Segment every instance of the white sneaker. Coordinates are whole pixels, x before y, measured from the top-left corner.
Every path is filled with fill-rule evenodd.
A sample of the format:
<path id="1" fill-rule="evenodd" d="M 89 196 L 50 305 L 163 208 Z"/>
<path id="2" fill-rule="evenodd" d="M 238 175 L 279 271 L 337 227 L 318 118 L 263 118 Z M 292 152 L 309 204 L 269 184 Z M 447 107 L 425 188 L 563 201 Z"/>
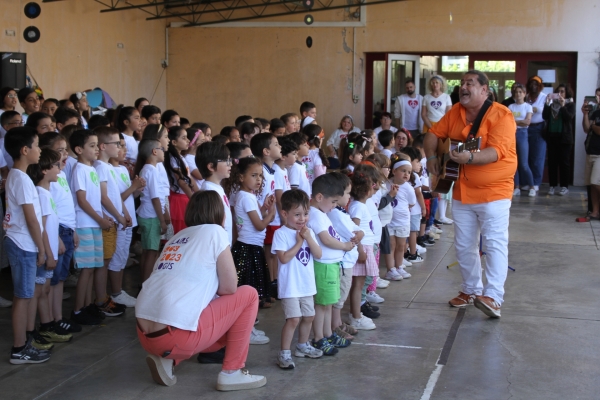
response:
<path id="1" fill-rule="evenodd" d="M 412 266 L 412 264 L 408 259 L 404 258 L 402 264 L 403 266 L 408 267 Z"/>
<path id="2" fill-rule="evenodd" d="M 376 287 L 379 289 L 384 289 L 388 287 L 390 283 L 388 280 L 380 278 L 377 279 Z"/>
<path id="3" fill-rule="evenodd" d="M 122 290 L 120 294 L 117 296 L 111 296 L 112 300 L 117 303 L 125 305 L 127 307 L 131 308 L 135 307 L 136 303 L 136 298 L 133 297 L 129 295 L 123 290 Z"/>
<path id="4" fill-rule="evenodd" d="M 553 196 L 555 193 L 555 187 L 550 187 L 548 191 L 548 195 Z"/>
<path id="5" fill-rule="evenodd" d="M 251 331 L 250 340 L 250 344 L 259 345 L 261 345 L 269 343 L 270 339 L 266 336 L 257 334 L 254 329 Z"/>
<path id="6" fill-rule="evenodd" d="M 521 194 L 521 190 L 519 188 L 515 188 L 513 192 L 513 196 L 520 196 Z"/>
<path id="7" fill-rule="evenodd" d="M 568 188 L 564 187 L 561 187 L 559 194 L 559 195 L 563 196 L 569 193 L 569 192 Z"/>
<path id="8" fill-rule="evenodd" d="M 311 359 L 319 358 L 323 356 L 323 351 L 312 346 L 313 345 L 309 345 L 302 347 L 301 347 L 297 344 L 295 348 L 294 356 L 301 358 L 306 358 L 304 357 L 313 358 Z"/>
<path id="9" fill-rule="evenodd" d="M 361 318 L 360 319 L 356 319 L 352 317 L 352 315 L 349 316 L 350 325 L 356 329 L 359 330 L 372 330 L 376 329 L 376 326 L 371 319 L 361 314 Z"/>
<path id="10" fill-rule="evenodd" d="M 417 250 L 418 253 L 423 254 L 427 252 L 427 249 L 426 248 L 421 246 L 417 244 L 416 246 Z"/>
<path id="11" fill-rule="evenodd" d="M 375 292 L 373 291 L 366 293 L 366 298 L 368 302 L 376 304 L 381 303 L 383 303 L 385 300 Z"/>
<path id="12" fill-rule="evenodd" d="M 404 270 L 404 268 L 398 268 L 397 271 L 403 279 L 407 279 L 411 277 L 412 275 Z"/>
<path id="13" fill-rule="evenodd" d="M 535 197 L 537 195 L 537 191 L 534 189 L 530 189 L 528 195 L 530 197 Z"/>
<path id="14" fill-rule="evenodd" d="M 528 191 L 530 188 L 530 186 L 528 185 L 524 185 L 526 186 L 522 186 L 521 189 L 524 191 Z"/>
<path id="15" fill-rule="evenodd" d="M 396 271 L 395 268 L 393 268 L 387 272 L 385 276 L 385 279 L 392 281 L 399 281 L 403 279 Z"/>
<path id="16" fill-rule="evenodd" d="M 431 226 L 430 231 L 434 233 L 439 234 L 443 233 L 443 230 L 439 228 L 438 228 L 435 226 Z"/>
<path id="17" fill-rule="evenodd" d="M 293 369 L 295 368 L 295 364 L 292 359 L 290 350 L 284 351 L 286 350 L 283 350 L 279 353 L 277 361 L 278 365 L 281 369 Z"/>
<path id="18" fill-rule="evenodd" d="M 177 382 L 177 378 L 174 374 L 174 369 L 173 360 L 164 358 L 149 354 L 146 358 L 146 361 L 150 369 L 153 378 L 155 382 L 161 385 L 166 386 L 172 386 Z"/>
<path id="19" fill-rule="evenodd" d="M 410 262 L 413 264 L 419 263 L 423 262 L 424 259 L 420 256 L 418 252 L 416 253 L 415 254 L 413 258 L 413 256 L 409 256 L 410 258 Z"/>
<path id="20" fill-rule="evenodd" d="M 0 297 L 0 308 L 7 308 L 12 306 L 13 302 L 2 297 Z"/>
<path id="21" fill-rule="evenodd" d="M 258 375 L 252 375 L 245 369 L 241 369 L 232 374 L 228 374 L 221 372 L 218 376 L 217 385 L 216 389 L 220 391 L 226 391 L 241 390 L 257 388 L 264 386 L 267 382 L 266 377 Z"/>
<path id="22" fill-rule="evenodd" d="M 442 222 L 442 224 L 448 225 L 453 224 L 453 220 L 449 218 L 444 217 L 440 219 L 440 222 Z"/>
<path id="23" fill-rule="evenodd" d="M 539 186 L 535 185 L 534 184 L 533 188 L 535 191 L 539 191 Z"/>
<path id="24" fill-rule="evenodd" d="M 258 336 L 264 336 L 266 335 L 264 331 L 256 329 L 257 328 L 252 328 L 253 333 Z"/>
<path id="25" fill-rule="evenodd" d="M 439 240 L 440 239 L 440 235 L 432 232 L 430 232 L 429 235 L 429 237 L 435 240 Z"/>

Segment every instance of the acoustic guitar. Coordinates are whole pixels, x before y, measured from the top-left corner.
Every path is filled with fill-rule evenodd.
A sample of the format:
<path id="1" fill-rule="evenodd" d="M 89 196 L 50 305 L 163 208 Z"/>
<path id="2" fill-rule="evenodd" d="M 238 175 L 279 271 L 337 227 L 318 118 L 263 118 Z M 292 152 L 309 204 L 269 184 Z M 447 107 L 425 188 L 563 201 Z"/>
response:
<path id="1" fill-rule="evenodd" d="M 479 136 L 464 143 L 450 139 L 442 140 L 440 139 L 438 143 L 437 156 L 440 163 L 440 174 L 437 178 L 432 176 L 432 181 L 431 190 L 438 193 L 447 194 L 450 190 L 453 183 L 459 179 L 460 169 L 460 164 L 457 163 L 450 158 L 450 152 L 456 150 L 459 152 L 465 151 L 474 152 L 480 152 L 481 140 Z"/>

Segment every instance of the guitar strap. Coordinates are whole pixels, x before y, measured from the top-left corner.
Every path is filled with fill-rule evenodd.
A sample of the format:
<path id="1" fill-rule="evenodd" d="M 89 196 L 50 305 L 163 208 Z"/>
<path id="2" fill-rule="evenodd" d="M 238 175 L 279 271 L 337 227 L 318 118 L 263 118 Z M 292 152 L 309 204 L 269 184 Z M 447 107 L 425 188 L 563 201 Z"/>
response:
<path id="1" fill-rule="evenodd" d="M 477 135 L 481 122 L 488 109 L 491 107 L 492 103 L 489 99 L 487 99 L 482 106 L 478 114 L 471 127 L 471 129 L 467 137 L 467 141 L 474 139 Z"/>

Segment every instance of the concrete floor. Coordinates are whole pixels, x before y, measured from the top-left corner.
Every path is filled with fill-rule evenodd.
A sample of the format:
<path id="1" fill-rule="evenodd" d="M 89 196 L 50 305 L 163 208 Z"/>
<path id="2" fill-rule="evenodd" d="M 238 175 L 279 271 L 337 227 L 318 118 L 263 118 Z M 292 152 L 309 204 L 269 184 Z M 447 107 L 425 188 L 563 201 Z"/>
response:
<path id="1" fill-rule="evenodd" d="M 446 302 L 456 294 L 460 283 L 458 267 L 445 268 L 455 260 L 452 228 L 445 225 L 441 241 L 428 250 L 424 264 L 407 269 L 414 275 L 410 280 L 391 283 L 390 287 L 378 292 L 387 300 L 381 306 L 382 316 L 376 320 L 377 330 L 359 333 L 351 347 L 340 350 L 338 355 L 315 360 L 295 359 L 296 370 L 282 371 L 275 364 L 283 318 L 278 302 L 272 309 L 260 311 L 258 328 L 267 332 L 272 342 L 262 346 L 251 346 L 247 367 L 253 373 L 267 375 L 267 387 L 250 391 L 222 393 L 214 391 L 219 365 L 199 365 L 194 359 L 181 364 L 176 371 L 179 383 L 169 388 L 158 386 L 152 380 L 144 360 L 145 355 L 136 338 L 133 309 L 123 317 L 107 319 L 105 325 L 85 328 L 68 344 L 57 345 L 49 362 L 40 365 L 16 366 L 0 360 L 0 399 L 7 399 L 166 399 L 307 399 L 600 399 L 600 383 L 598 377 L 600 354 L 600 273 L 600 221 L 577 223 L 573 219 L 585 214 L 585 192 L 575 189 L 566 197 L 521 197 L 513 201 L 510 225 L 510 264 L 517 272 L 509 272 L 501 320 L 492 320 L 473 307 L 468 308 L 460 324 L 446 364 L 443 368 L 436 365 L 459 313 Z M 11 342 L 10 309 L 0 309 L 0 347 L 7 359 Z M 5 269 L 0 275 L 0 296 L 11 298 L 10 276 Z M 133 268 L 126 271 L 128 291 L 137 294 L 137 270 Z M 73 302 L 65 301 L 65 311 L 70 312 Z"/>

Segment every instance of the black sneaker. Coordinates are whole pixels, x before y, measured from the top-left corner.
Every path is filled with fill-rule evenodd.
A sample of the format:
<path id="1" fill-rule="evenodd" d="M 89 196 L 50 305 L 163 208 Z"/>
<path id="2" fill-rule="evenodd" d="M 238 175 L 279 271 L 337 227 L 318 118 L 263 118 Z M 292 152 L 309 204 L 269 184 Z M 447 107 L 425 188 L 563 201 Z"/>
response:
<path id="1" fill-rule="evenodd" d="M 123 315 L 125 311 L 126 306 L 120 305 L 120 306 L 115 303 L 109 298 L 105 303 L 100 306 L 97 306 L 98 308 L 105 316 L 112 317 Z"/>
<path id="2" fill-rule="evenodd" d="M 279 300 L 278 295 L 278 284 L 277 279 L 276 279 L 272 281 L 270 285 L 270 291 L 271 297 L 275 298 L 275 299 Z"/>
<path id="3" fill-rule="evenodd" d="M 410 256 L 406 259 L 412 263 L 419 263 L 423 262 L 423 258 L 417 252 L 413 255 L 408 255 Z"/>
<path id="4" fill-rule="evenodd" d="M 104 320 L 105 316 L 97 305 L 93 303 L 91 303 L 91 304 L 84 308 L 87 312 L 89 314 L 95 318 L 97 319 Z"/>
<path id="5" fill-rule="evenodd" d="M 224 360 L 225 352 L 225 348 L 223 348 L 215 352 L 209 353 L 199 353 L 197 357 L 198 362 L 204 364 L 222 364 Z"/>
<path id="6" fill-rule="evenodd" d="M 363 315 L 371 319 L 375 319 L 379 317 L 380 313 L 373 310 L 372 306 L 368 303 L 366 303 L 361 306 L 361 311 Z"/>
<path id="7" fill-rule="evenodd" d="M 95 316 L 89 310 L 87 306 L 81 309 L 80 313 L 77 314 L 73 311 L 71 315 L 71 320 L 80 325 L 98 325 L 102 323 L 102 319 Z"/>
<path id="8" fill-rule="evenodd" d="M 371 304 L 369 301 L 366 301 L 365 304 L 368 304 L 368 308 L 369 307 L 374 311 L 379 311 L 379 307 Z"/>
<path id="9" fill-rule="evenodd" d="M 15 365 L 26 364 L 34 364 L 46 362 L 50 359 L 50 353 L 47 351 L 40 350 L 32 346 L 30 340 L 23 349 L 17 352 L 11 350 L 10 363 Z"/>
<path id="10" fill-rule="evenodd" d="M 425 241 L 426 247 L 427 245 L 432 246 L 436 243 L 434 239 L 429 236 L 427 236 L 425 237 Z"/>
<path id="11" fill-rule="evenodd" d="M 55 322 L 56 325 L 70 333 L 74 333 L 81 332 L 82 328 L 81 325 L 78 324 L 68 319 L 63 318 L 62 320 L 58 321 Z"/>
<path id="12" fill-rule="evenodd" d="M 40 327 L 39 333 L 43 337 L 49 342 L 54 343 L 58 343 L 69 342 L 72 338 L 72 334 L 70 333 L 53 322 L 49 326 Z"/>
<path id="13" fill-rule="evenodd" d="M 426 247 L 425 240 L 424 236 L 422 236 L 417 238 L 417 244 L 422 247 Z M 405 257 L 406 259 L 407 255 L 405 252 Z M 408 255 L 410 255 L 409 253 Z"/>
<path id="14" fill-rule="evenodd" d="M 435 240 L 428 236 L 423 236 L 418 238 L 417 239 L 417 244 L 422 247 L 429 247 L 434 245 L 435 244 Z"/>

